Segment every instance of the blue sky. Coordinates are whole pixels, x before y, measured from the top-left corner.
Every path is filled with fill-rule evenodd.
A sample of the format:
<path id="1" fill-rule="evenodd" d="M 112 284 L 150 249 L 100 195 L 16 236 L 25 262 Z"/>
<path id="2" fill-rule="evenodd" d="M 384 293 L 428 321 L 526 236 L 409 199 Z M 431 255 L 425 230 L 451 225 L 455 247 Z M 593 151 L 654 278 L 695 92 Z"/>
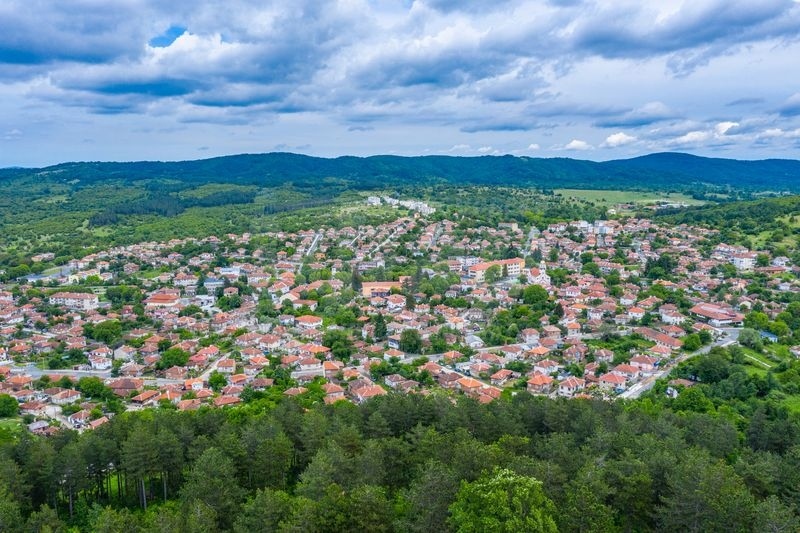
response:
<path id="1" fill-rule="evenodd" d="M 4 0 L 0 5 L 0 166 L 38 166 L 71 160 L 180 160 L 246 152 L 289 151 L 324 156 L 391 153 L 471 155 L 502 154 L 606 160 L 668 150 L 723 157 L 755 159 L 800 156 L 800 2 L 793 0 L 600 0 L 518 0 L 291 0 L 162 1 L 152 0 Z"/>

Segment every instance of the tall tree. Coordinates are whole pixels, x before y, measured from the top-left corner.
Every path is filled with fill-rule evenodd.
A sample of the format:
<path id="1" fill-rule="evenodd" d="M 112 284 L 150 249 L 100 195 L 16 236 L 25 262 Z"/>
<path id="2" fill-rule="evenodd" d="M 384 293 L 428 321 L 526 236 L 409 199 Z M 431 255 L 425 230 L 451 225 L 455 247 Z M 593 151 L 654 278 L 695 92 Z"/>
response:
<path id="1" fill-rule="evenodd" d="M 491 473 L 485 474 L 472 483 L 463 482 L 455 500 L 451 507 L 451 524 L 457 532 L 516 532 L 521 531 L 554 533 L 558 531 L 555 520 L 556 512 L 555 504 L 544 494 L 541 482 L 533 478 L 518 475 L 509 470 L 496 469 Z"/>
<path id="2" fill-rule="evenodd" d="M 285 492 L 268 489 L 259 490 L 243 507 L 234 524 L 234 533 L 265 533 L 278 531 L 283 523 L 287 522 L 292 513 L 294 505 L 294 498 Z"/>
<path id="3" fill-rule="evenodd" d="M 387 334 L 387 327 L 385 319 L 382 313 L 378 313 L 374 319 L 374 324 L 375 328 L 374 332 L 376 340 L 382 340 L 386 338 Z"/>
<path id="4" fill-rule="evenodd" d="M 158 471 L 158 443 L 150 428 L 142 423 L 129 437 L 124 443 L 122 453 L 122 468 L 136 483 L 137 493 L 141 507 L 145 510 L 147 509 L 147 499 L 146 480 Z"/>
<path id="5" fill-rule="evenodd" d="M 414 329 L 406 329 L 401 333 L 400 340 L 400 349 L 406 352 L 417 354 L 422 352 L 422 338 L 418 330 Z"/>
<path id="6" fill-rule="evenodd" d="M 239 504 L 243 496 L 243 491 L 239 485 L 235 475 L 236 471 L 233 463 L 219 448 L 211 447 L 204 451 L 197 460 L 188 475 L 181 492 L 182 499 L 189 505 L 199 502 L 209 507 L 216 515 L 218 524 L 222 529 L 230 526 Z"/>
<path id="7" fill-rule="evenodd" d="M 733 471 L 731 467 L 720 461 L 713 461 L 703 452 L 697 449 L 689 449 L 667 480 L 669 492 L 664 498 L 658 514 L 661 527 L 665 530 L 690 532 L 719 531 L 751 531 L 754 505 L 752 497 L 742 481 Z"/>

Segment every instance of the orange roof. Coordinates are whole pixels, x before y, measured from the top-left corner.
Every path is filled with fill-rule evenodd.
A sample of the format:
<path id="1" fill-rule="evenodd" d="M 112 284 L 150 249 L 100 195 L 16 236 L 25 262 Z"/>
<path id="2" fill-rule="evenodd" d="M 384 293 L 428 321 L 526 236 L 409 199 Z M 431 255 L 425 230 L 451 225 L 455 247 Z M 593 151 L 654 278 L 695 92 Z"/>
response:
<path id="1" fill-rule="evenodd" d="M 527 381 L 528 384 L 536 386 L 539 386 L 551 384 L 554 381 L 552 377 L 539 373 L 537 373 Z"/>

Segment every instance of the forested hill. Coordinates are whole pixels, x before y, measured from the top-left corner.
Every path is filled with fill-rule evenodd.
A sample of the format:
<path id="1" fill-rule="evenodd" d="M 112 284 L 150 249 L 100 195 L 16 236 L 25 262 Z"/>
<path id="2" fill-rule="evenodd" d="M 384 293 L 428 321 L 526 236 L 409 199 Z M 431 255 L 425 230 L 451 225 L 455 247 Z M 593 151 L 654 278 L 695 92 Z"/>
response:
<path id="1" fill-rule="evenodd" d="M 799 220 L 797 216 L 800 211 L 800 194 L 775 198 L 764 198 L 750 201 L 705 205 L 676 210 L 665 210 L 655 215 L 657 219 L 670 224 L 679 224 L 700 225 L 720 230 L 724 241 L 731 243 L 737 242 L 751 246 L 783 247 L 781 254 L 787 254 L 789 249 L 795 249 L 795 241 L 793 236 L 797 234 Z"/>
<path id="2" fill-rule="evenodd" d="M 689 189 L 702 185 L 743 189 L 800 192 L 800 160 L 747 161 L 706 158 L 677 153 L 661 153 L 625 160 L 597 162 L 564 158 L 539 158 L 504 156 L 462 157 L 440 156 L 405 157 L 381 155 L 363 158 L 347 156 L 330 159 L 287 153 L 237 155 L 192 161 L 170 162 L 91 162 L 65 163 L 41 169 L 0 169 L 0 179 L 53 178 L 66 182 L 77 180 L 86 185 L 111 179 L 133 180 L 152 179 L 171 179 L 200 183 L 212 181 L 264 186 L 274 186 L 289 182 L 300 187 L 318 185 L 320 180 L 354 189 L 371 189 L 379 187 L 440 183 L 508 185 L 542 187 L 609 189 L 649 188 L 654 189 Z"/>
<path id="3" fill-rule="evenodd" d="M 797 191 L 800 186 L 800 161 L 795 160 L 777 159 L 756 160 L 756 161 L 701 157 L 682 153 L 657 153 L 631 159 L 611 161 L 601 164 L 612 166 L 620 166 L 630 171 L 646 171 L 664 173 L 672 175 L 681 183 L 692 179 L 716 185 L 726 185 L 764 190 L 781 191 Z"/>

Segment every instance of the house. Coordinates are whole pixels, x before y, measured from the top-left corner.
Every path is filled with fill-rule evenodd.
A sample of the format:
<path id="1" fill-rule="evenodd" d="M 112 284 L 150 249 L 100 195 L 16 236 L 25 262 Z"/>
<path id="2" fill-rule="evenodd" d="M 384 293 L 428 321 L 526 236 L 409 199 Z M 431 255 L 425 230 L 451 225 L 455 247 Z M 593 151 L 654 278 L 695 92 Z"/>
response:
<path id="1" fill-rule="evenodd" d="M 735 311 L 731 307 L 720 304 L 708 303 L 703 302 L 691 307 L 690 312 L 697 316 L 706 319 L 711 326 L 718 327 L 741 325 L 744 320 L 744 315 Z"/>
<path id="2" fill-rule="evenodd" d="M 50 305 L 65 307 L 72 310 L 87 311 L 99 308 L 99 299 L 97 295 L 89 293 L 58 292 L 48 296 L 48 301 Z"/>
<path id="3" fill-rule="evenodd" d="M 639 327 L 634 329 L 634 332 L 639 334 L 646 339 L 656 343 L 657 345 L 662 346 L 671 350 L 678 350 L 682 345 L 682 341 L 669 336 L 669 335 L 657 331 L 647 327 Z"/>
<path id="4" fill-rule="evenodd" d="M 560 383 L 558 389 L 558 394 L 561 396 L 570 397 L 585 389 L 585 379 L 570 376 Z"/>
<path id="5" fill-rule="evenodd" d="M 138 393 L 143 388 L 144 380 L 140 378 L 119 378 L 111 381 L 107 385 L 114 393 L 116 395 L 120 397 L 129 397 L 133 393 Z"/>
<path id="6" fill-rule="evenodd" d="M 730 257 L 730 261 L 738 271 L 748 271 L 753 269 L 756 263 L 757 255 L 755 252 L 742 252 L 740 253 L 735 253 Z"/>
<path id="7" fill-rule="evenodd" d="M 316 329 L 322 326 L 323 321 L 321 317 L 319 317 L 312 315 L 304 315 L 296 318 L 296 325 L 300 328 L 306 330 Z"/>
<path id="8" fill-rule="evenodd" d="M 622 390 L 625 388 L 627 381 L 624 376 L 617 374 L 613 372 L 609 372 L 604 374 L 599 377 L 598 384 L 602 387 L 607 389 L 616 390 Z"/>
<path id="9" fill-rule="evenodd" d="M 157 405 L 158 398 L 160 395 L 159 391 L 153 390 L 147 390 L 130 399 L 133 403 L 144 406 L 153 406 Z"/>
<path id="10" fill-rule="evenodd" d="M 611 372 L 621 376 L 628 380 L 633 380 L 638 378 L 640 374 L 638 367 L 628 364 L 623 363 L 618 365 L 613 368 Z"/>
<path id="11" fill-rule="evenodd" d="M 456 372 L 448 371 L 443 371 L 435 378 L 440 386 L 446 389 L 455 389 L 457 386 L 457 382 L 463 377 Z"/>
<path id="12" fill-rule="evenodd" d="M 344 390 L 340 385 L 333 383 L 328 382 L 321 386 L 326 395 L 325 403 L 331 403 L 332 401 L 336 401 L 345 399 L 345 394 Z"/>
<path id="13" fill-rule="evenodd" d="M 527 391 L 534 393 L 550 393 L 554 379 L 548 375 L 539 373 L 535 373 L 527 382 Z"/>
<path id="14" fill-rule="evenodd" d="M 534 364 L 533 371 L 540 374 L 549 375 L 562 369 L 564 367 L 557 362 L 552 360 L 545 359 Z"/>
<path id="15" fill-rule="evenodd" d="M 112 365 L 112 361 L 110 358 L 101 356 L 90 356 L 89 361 L 90 365 L 93 370 L 98 370 L 103 371 L 111 369 Z"/>
<path id="16" fill-rule="evenodd" d="M 237 404 L 241 402 L 241 399 L 237 396 L 223 395 L 218 397 L 213 400 L 213 405 L 216 407 L 224 407 Z"/>
<path id="17" fill-rule="evenodd" d="M 539 331 L 533 328 L 526 328 L 521 331 L 522 343 L 533 346 L 538 345 L 540 337 Z"/>
<path id="18" fill-rule="evenodd" d="M 478 393 L 485 385 L 481 382 L 473 378 L 469 377 L 463 377 L 457 380 L 457 389 L 463 392 L 469 396 L 476 397 Z"/>
<path id="19" fill-rule="evenodd" d="M 75 390 L 67 389 L 52 395 L 50 399 L 53 404 L 58 405 L 64 405 L 77 402 L 81 399 L 81 393 Z"/>
<path id="20" fill-rule="evenodd" d="M 88 410 L 83 409 L 66 417 L 68 421 L 74 427 L 81 427 L 90 421 L 91 415 Z"/>
<path id="21" fill-rule="evenodd" d="M 225 374 L 234 374 L 236 367 L 236 361 L 232 359 L 228 358 L 218 360 L 217 367 L 218 372 Z"/>
<path id="22" fill-rule="evenodd" d="M 520 375 L 508 369 L 501 369 L 490 376 L 490 381 L 492 385 L 498 386 L 502 386 L 509 382 L 509 380 L 513 379 Z"/>
<path id="23" fill-rule="evenodd" d="M 368 385 L 357 389 L 353 392 L 355 399 L 358 403 L 362 403 L 370 399 L 375 397 L 380 396 L 387 394 L 386 390 L 381 387 L 377 385 Z"/>
<path id="24" fill-rule="evenodd" d="M 630 359 L 630 365 L 638 369 L 641 373 L 648 374 L 654 372 L 656 368 L 658 362 L 658 358 L 647 356 L 642 355 L 638 356 L 635 356 Z"/>

